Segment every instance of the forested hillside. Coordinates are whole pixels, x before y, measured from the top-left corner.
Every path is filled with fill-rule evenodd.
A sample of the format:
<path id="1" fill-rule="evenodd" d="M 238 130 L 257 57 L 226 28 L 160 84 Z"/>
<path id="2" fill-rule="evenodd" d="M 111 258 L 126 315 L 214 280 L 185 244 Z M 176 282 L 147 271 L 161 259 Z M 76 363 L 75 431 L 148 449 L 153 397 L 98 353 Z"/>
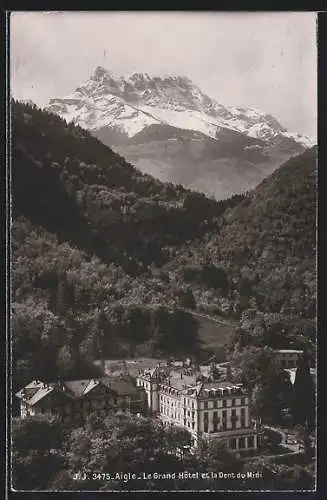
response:
<path id="1" fill-rule="evenodd" d="M 315 317 L 316 281 L 316 149 L 313 148 L 287 162 L 278 170 L 260 184 L 257 189 L 250 193 L 233 209 L 225 212 L 219 219 L 219 229 L 178 251 L 177 257 L 168 264 L 172 269 L 181 268 L 180 274 L 191 282 L 198 279 L 202 265 L 206 262 L 223 267 L 234 284 L 238 283 L 238 308 L 243 311 L 246 305 L 268 312 L 292 312 L 304 317 Z"/>
<path id="2" fill-rule="evenodd" d="M 75 377 L 94 373 L 93 359 L 101 357 L 130 356 L 138 354 L 163 356 L 197 354 L 201 348 L 197 333 L 197 321 L 181 309 L 199 308 L 207 312 L 231 315 L 238 319 L 250 307 L 266 315 L 277 314 L 279 320 L 287 317 L 291 327 L 285 333 L 286 343 L 296 343 L 298 319 L 305 323 L 304 336 L 314 339 L 315 290 L 315 151 L 311 150 L 290 161 L 252 193 L 217 202 L 173 184 L 165 184 L 141 173 L 87 132 L 35 107 L 14 102 L 12 106 L 12 172 L 13 186 L 12 271 L 14 386 L 19 386 L 36 376 L 48 380 L 58 376 Z"/>

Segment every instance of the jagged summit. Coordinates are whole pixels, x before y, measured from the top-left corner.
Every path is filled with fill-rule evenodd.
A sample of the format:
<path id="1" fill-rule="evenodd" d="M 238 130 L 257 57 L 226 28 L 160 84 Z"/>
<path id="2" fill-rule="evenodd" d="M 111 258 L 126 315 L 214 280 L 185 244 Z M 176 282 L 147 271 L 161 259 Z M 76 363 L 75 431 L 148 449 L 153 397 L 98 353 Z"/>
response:
<path id="1" fill-rule="evenodd" d="M 217 134 L 221 128 L 239 132 L 253 138 L 271 141 L 290 141 L 305 147 L 313 146 L 310 139 L 302 135 L 290 133 L 271 115 L 251 107 L 227 107 L 219 103 L 201 91 L 199 87 L 186 76 L 152 76 L 147 73 L 136 72 L 125 76 L 116 76 L 110 71 L 102 66 L 98 66 L 91 77 L 85 82 L 76 88 L 71 95 L 61 98 L 50 99 L 48 109 L 59 114 L 68 121 L 72 120 L 82 126 L 93 131 L 108 127 L 128 137 L 132 137 L 145 128 L 155 124 L 164 124 L 183 129 L 197 131 L 217 140 Z"/>
<path id="2" fill-rule="evenodd" d="M 95 80 L 100 80 L 104 77 L 111 74 L 108 70 L 101 66 L 98 66 L 95 71 L 93 76 L 90 77 Z"/>

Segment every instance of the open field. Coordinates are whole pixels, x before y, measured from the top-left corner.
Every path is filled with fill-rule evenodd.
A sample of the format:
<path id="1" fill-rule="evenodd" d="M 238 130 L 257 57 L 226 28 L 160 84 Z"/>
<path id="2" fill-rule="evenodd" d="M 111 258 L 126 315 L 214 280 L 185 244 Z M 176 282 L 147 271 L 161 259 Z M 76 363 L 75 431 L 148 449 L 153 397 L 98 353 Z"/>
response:
<path id="1" fill-rule="evenodd" d="M 224 345 L 231 334 L 235 327 L 236 323 L 225 318 L 220 319 L 211 317 L 200 313 L 188 311 L 193 316 L 196 318 L 199 324 L 199 336 L 202 343 L 202 348 L 212 352 L 216 355 L 218 363 L 225 360 Z"/>

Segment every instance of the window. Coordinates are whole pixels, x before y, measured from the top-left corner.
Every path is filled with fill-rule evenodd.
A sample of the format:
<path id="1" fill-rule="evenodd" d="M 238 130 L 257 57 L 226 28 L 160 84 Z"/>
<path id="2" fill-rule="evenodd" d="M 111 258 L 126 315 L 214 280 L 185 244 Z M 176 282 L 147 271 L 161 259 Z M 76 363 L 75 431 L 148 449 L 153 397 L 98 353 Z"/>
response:
<path id="1" fill-rule="evenodd" d="M 236 401 L 235 398 L 232 398 L 232 406 L 235 406 L 236 405 Z"/>
<path id="2" fill-rule="evenodd" d="M 204 415 L 204 421 L 208 421 L 208 412 L 205 412 Z"/>
<path id="3" fill-rule="evenodd" d="M 218 403 L 216 399 L 213 403 L 213 407 L 216 408 L 218 408 Z"/>
<path id="4" fill-rule="evenodd" d="M 186 426 L 186 419 L 184 417 L 184 426 Z"/>
<path id="5" fill-rule="evenodd" d="M 205 401 L 204 404 L 204 409 L 208 409 L 208 401 Z"/>
<path id="6" fill-rule="evenodd" d="M 245 408 L 241 408 L 241 416 L 245 416 Z"/>
<path id="7" fill-rule="evenodd" d="M 194 408 L 194 404 L 193 400 L 191 404 L 192 408 Z"/>
<path id="8" fill-rule="evenodd" d="M 219 421 L 215 420 L 213 422 L 213 432 L 217 432 L 218 428 L 218 422 Z"/>
<path id="9" fill-rule="evenodd" d="M 245 447 L 245 438 L 239 438 L 239 449 L 244 449 Z"/>
<path id="10" fill-rule="evenodd" d="M 218 413 L 219 412 L 215 411 L 213 413 L 213 420 L 218 420 Z"/>
<path id="11" fill-rule="evenodd" d="M 232 412 L 232 416 L 236 416 L 236 410 L 234 409 L 232 409 L 231 414 Z"/>
<path id="12" fill-rule="evenodd" d="M 195 424 L 196 423 L 192 422 L 192 429 L 194 429 Z"/>
<path id="13" fill-rule="evenodd" d="M 195 413 L 196 412 L 192 411 L 192 420 L 194 420 L 194 417 Z"/>
<path id="14" fill-rule="evenodd" d="M 208 431 L 208 421 L 204 421 L 204 432 L 207 433 Z"/>
<path id="15" fill-rule="evenodd" d="M 245 427 L 245 419 L 243 416 L 241 419 L 241 427 Z"/>
<path id="16" fill-rule="evenodd" d="M 245 399 L 243 396 L 241 399 L 241 404 L 242 406 L 245 405 Z"/>
<path id="17" fill-rule="evenodd" d="M 223 421 L 222 425 L 222 429 L 225 430 L 227 430 L 227 425 L 226 421 Z"/>
<path id="18" fill-rule="evenodd" d="M 248 446 L 249 448 L 253 448 L 254 446 L 254 436 L 250 436 L 249 438 L 248 436 Z"/>
<path id="19" fill-rule="evenodd" d="M 188 418 L 190 415 L 190 411 L 187 412 Z"/>
<path id="20" fill-rule="evenodd" d="M 236 449 L 236 439 L 231 439 L 230 441 L 230 445 L 231 449 Z"/>
<path id="21" fill-rule="evenodd" d="M 227 401 L 225 398 L 223 401 L 223 407 L 226 408 L 227 406 Z"/>
<path id="22" fill-rule="evenodd" d="M 227 410 L 223 410 L 222 413 L 223 420 L 224 419 L 228 418 L 227 417 Z"/>
<path id="23" fill-rule="evenodd" d="M 231 421 L 232 430 L 235 430 L 236 428 L 236 421 L 234 420 Z"/>

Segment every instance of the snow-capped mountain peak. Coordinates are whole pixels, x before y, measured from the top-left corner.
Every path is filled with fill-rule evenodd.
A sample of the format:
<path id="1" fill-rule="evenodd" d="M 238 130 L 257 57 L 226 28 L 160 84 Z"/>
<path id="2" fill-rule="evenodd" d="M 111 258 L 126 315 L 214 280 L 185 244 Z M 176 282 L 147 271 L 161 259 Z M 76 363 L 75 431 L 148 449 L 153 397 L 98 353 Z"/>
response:
<path id="1" fill-rule="evenodd" d="M 47 109 L 57 113 L 68 121 L 73 121 L 86 128 L 95 131 L 104 127 L 113 128 L 121 134 L 131 137 L 145 128 L 154 124 L 164 124 L 179 128 L 197 131 L 215 139 L 221 128 L 233 130 L 254 138 L 266 141 L 286 140 L 293 141 L 305 147 L 312 144 L 309 138 L 298 134 L 289 133 L 274 117 L 255 108 L 231 107 L 224 106 L 202 92 L 187 76 L 151 76 L 147 73 L 133 73 L 124 77 L 115 77 L 113 73 L 99 65 L 92 76 L 69 96 L 51 99 Z"/>

